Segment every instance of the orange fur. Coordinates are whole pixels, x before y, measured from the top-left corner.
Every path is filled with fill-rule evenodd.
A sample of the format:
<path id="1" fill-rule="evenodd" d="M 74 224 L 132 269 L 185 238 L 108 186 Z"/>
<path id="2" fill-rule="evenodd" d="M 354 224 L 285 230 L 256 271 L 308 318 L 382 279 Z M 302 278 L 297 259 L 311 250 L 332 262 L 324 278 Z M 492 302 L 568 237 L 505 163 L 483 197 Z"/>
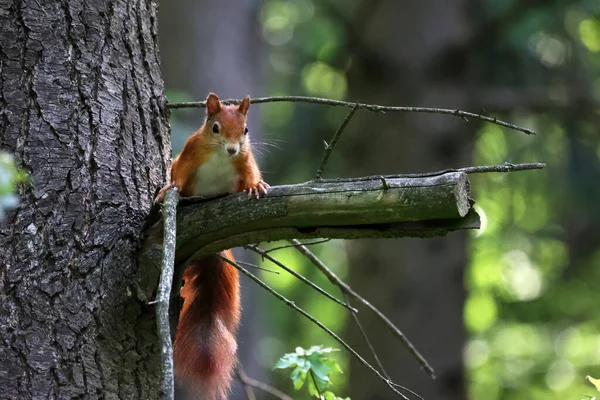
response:
<path id="1" fill-rule="evenodd" d="M 184 273 L 181 294 L 183 301 L 174 347 L 174 361 L 176 373 L 180 380 L 187 380 L 206 400 L 225 399 L 230 387 L 233 370 L 237 361 L 235 336 L 240 318 L 239 279 L 237 270 L 215 254 L 193 262 Z M 183 196 L 207 196 L 244 191 L 259 197 L 261 192 L 265 194 L 268 186 L 262 179 L 261 174 L 253 155 L 248 137 L 245 131 L 247 114 L 251 101 L 247 96 L 239 106 L 221 104 L 217 95 L 211 93 L 207 98 L 207 117 L 200 129 L 188 138 L 182 151 L 173 161 L 171 172 L 171 183 L 162 188 L 154 202 L 162 201 L 165 191 L 174 184 Z M 233 261 L 230 250 L 220 253 Z M 213 132 L 214 124 L 218 124 L 218 133 Z"/>
<path id="2" fill-rule="evenodd" d="M 236 269 L 222 260 L 216 254 L 193 262 L 184 273 L 184 284 L 181 291 L 181 296 L 184 301 L 177 329 L 174 350 L 174 362 L 178 380 L 188 380 L 193 391 L 201 394 L 205 400 L 226 399 L 232 379 L 232 373 L 237 361 L 236 354 L 237 346 L 235 336 L 240 316 L 240 307 L 238 273 Z M 222 253 L 226 258 L 233 259 L 230 250 Z"/>

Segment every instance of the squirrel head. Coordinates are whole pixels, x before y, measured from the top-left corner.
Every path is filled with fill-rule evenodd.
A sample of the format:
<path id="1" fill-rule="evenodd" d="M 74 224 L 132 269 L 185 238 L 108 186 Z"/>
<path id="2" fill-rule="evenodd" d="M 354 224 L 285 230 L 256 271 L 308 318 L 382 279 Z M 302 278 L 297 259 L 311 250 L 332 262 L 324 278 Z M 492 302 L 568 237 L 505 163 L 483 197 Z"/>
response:
<path id="1" fill-rule="evenodd" d="M 214 93 L 210 93 L 207 98 L 206 103 L 207 113 L 205 127 L 205 134 L 210 136 L 210 142 L 215 145 L 222 146 L 225 153 L 231 157 L 235 157 L 247 148 L 248 140 L 248 129 L 246 123 L 247 115 L 250 104 L 250 97 L 246 96 L 239 105 L 225 105 L 221 103 L 218 96 Z"/>

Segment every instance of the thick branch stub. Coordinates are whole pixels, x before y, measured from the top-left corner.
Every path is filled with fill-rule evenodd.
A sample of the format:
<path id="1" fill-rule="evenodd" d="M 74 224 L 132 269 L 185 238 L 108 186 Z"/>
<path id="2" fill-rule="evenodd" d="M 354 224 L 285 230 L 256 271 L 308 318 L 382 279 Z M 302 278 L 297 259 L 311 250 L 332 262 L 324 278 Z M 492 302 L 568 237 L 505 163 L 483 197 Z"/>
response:
<path id="1" fill-rule="evenodd" d="M 169 308 L 174 272 L 174 263 L 176 251 L 176 208 L 179 197 L 177 190 L 172 188 L 167 191 L 164 202 L 163 209 L 163 215 L 164 231 L 163 240 L 164 240 L 162 266 L 156 301 L 156 314 L 157 330 L 160 341 L 162 365 L 161 399 L 174 399 L 174 378 L 173 355 L 173 348 L 171 340 L 171 331 L 169 321 Z"/>
<path id="2" fill-rule="evenodd" d="M 413 178 L 385 178 L 385 186 L 379 176 L 360 180 L 313 181 L 296 185 L 272 187 L 266 197 L 258 199 L 248 199 L 246 194 L 237 194 L 209 200 L 194 198 L 183 199 L 180 203 L 177 216 L 177 250 L 175 263 L 178 267 L 193 257 L 198 257 L 225 249 L 249 244 L 283 239 L 327 237 L 332 238 L 377 238 L 411 236 L 426 237 L 443 235 L 452 230 L 478 227 L 478 217 L 470 215 L 469 182 L 466 174 L 462 172 L 451 172 L 438 175 Z M 156 224 L 150 228 L 142 250 L 142 265 L 159 265 L 162 242 L 162 224 Z M 141 288 L 150 288 L 157 278 L 154 271 L 146 267 L 138 279 L 141 299 L 149 299 L 152 294 Z"/>

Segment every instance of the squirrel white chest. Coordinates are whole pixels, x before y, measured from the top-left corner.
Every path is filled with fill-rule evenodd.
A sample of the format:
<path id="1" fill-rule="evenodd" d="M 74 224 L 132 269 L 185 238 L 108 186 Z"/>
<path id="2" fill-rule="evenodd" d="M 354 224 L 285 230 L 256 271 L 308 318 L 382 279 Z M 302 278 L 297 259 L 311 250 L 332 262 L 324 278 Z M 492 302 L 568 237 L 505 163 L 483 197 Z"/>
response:
<path id="1" fill-rule="evenodd" d="M 195 178 L 194 195 L 208 197 L 223 194 L 235 192 L 239 180 L 239 176 L 234 166 L 230 156 L 217 152 L 211 156 L 208 160 L 197 169 Z"/>

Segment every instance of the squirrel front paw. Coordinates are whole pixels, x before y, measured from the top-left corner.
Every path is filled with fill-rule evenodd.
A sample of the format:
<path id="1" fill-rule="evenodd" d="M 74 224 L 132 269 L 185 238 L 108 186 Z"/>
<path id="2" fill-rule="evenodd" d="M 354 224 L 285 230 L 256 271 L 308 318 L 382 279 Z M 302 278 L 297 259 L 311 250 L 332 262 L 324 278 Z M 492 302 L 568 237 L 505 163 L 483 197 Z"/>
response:
<path id="1" fill-rule="evenodd" d="M 267 188 L 270 187 L 267 183 L 262 180 L 261 180 L 256 183 L 252 185 L 248 185 L 248 189 L 244 190 L 248 192 L 248 198 L 251 198 L 254 194 L 259 199 L 261 191 L 265 196 L 267 193 Z"/>
<path id="2" fill-rule="evenodd" d="M 158 193 L 153 203 L 154 204 L 158 204 L 162 202 L 164 198 L 166 191 L 170 189 L 170 188 L 174 188 L 179 191 L 179 189 L 175 184 L 175 182 L 171 182 L 163 187 Z"/>

